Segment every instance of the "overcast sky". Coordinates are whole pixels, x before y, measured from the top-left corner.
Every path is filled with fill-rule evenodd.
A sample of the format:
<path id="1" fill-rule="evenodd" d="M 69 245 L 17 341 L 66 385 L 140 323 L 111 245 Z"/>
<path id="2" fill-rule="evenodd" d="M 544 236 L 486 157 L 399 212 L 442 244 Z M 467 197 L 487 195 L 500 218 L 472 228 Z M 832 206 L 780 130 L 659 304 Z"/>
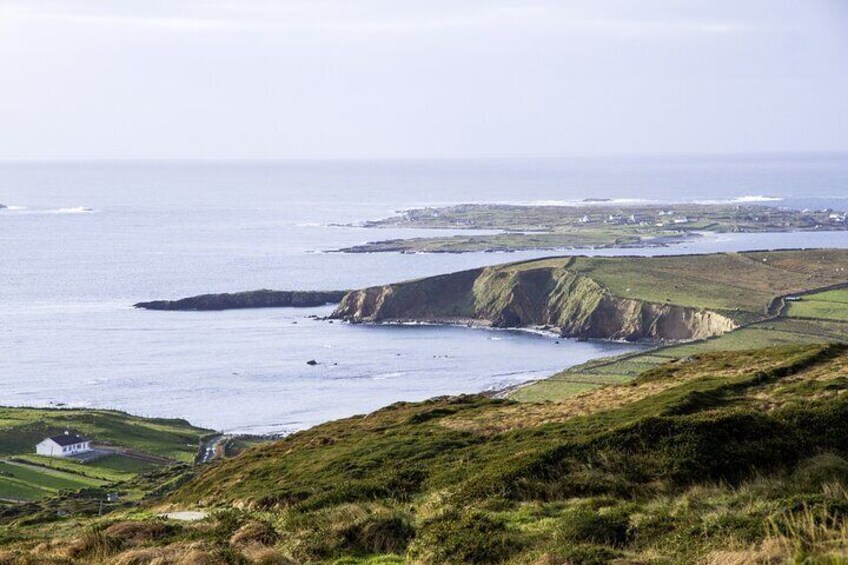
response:
<path id="1" fill-rule="evenodd" d="M 164 1 L 142 0 L 0 0 L 0 158 L 287 158 L 537 156 L 616 153 L 675 153 L 848 150 L 848 0 L 562 0 L 558 1 L 476 0 L 277 0 Z"/>

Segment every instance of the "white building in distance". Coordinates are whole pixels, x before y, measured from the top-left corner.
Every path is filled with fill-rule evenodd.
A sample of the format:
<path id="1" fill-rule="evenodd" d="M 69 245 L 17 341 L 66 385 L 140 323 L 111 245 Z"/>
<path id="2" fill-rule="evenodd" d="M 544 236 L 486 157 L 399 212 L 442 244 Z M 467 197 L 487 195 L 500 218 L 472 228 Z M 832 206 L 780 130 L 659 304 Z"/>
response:
<path id="1" fill-rule="evenodd" d="M 36 445 L 36 454 L 51 457 L 67 457 L 78 454 L 92 451 L 89 440 L 66 431 L 63 435 L 59 435 L 47 438 Z"/>

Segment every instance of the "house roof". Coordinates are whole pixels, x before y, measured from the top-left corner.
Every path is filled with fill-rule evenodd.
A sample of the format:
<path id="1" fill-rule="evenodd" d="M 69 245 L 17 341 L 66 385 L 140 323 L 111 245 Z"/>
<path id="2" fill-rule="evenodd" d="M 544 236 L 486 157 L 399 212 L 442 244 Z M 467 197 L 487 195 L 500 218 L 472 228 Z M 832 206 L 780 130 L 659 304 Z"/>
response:
<path id="1" fill-rule="evenodd" d="M 48 439 L 61 446 L 67 446 L 82 443 L 90 440 L 88 440 L 80 436 L 73 434 L 64 434 L 60 435 L 54 436 L 46 439 Z"/>

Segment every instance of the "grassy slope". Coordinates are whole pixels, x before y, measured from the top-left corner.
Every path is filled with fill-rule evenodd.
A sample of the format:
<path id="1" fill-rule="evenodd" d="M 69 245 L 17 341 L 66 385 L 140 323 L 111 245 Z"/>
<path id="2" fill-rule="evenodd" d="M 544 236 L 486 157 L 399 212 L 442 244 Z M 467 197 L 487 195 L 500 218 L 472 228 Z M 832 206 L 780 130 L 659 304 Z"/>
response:
<path id="1" fill-rule="evenodd" d="M 50 528 L 78 539 L 34 548 L 44 528 L 37 524 L 13 526 L 6 546 L 32 550 L 44 556 L 73 553 L 82 562 L 113 562 L 143 550 L 175 556 L 193 551 L 234 561 L 238 556 L 328 563 L 345 556 L 355 564 L 380 555 L 382 562 L 400 563 L 400 556 L 417 563 L 604 563 L 619 557 L 623 563 L 665 562 L 682 563 L 798 558 L 828 554 L 848 555 L 845 538 L 848 509 L 848 350 L 845 346 L 797 345 L 761 350 L 704 354 L 647 371 L 630 384 L 603 388 L 556 403 L 522 403 L 467 397 L 397 404 L 365 416 L 324 424 L 217 464 L 171 494 L 167 501 L 178 506 L 213 505 L 226 509 L 203 522 L 143 537 L 126 532 L 162 527 L 143 514 L 106 517 L 102 527 L 129 518 L 140 520 L 101 530 L 93 539 L 60 523 Z"/>
<path id="2" fill-rule="evenodd" d="M 209 432 L 178 419 L 146 419 L 115 411 L 79 409 L 45 409 L 0 407 L 0 456 L 6 456 L 7 462 L 0 461 L 0 498 L 19 500 L 36 500 L 54 495 L 61 490 L 73 491 L 90 487 L 97 487 L 132 479 L 140 473 L 150 472 L 161 466 L 121 455 L 113 455 L 85 464 L 75 461 L 38 456 L 34 454 L 35 445 L 45 437 L 62 433 L 66 429 L 88 437 L 100 444 L 109 444 L 183 462 L 192 462 L 196 453 L 199 438 Z"/>
<path id="3" fill-rule="evenodd" d="M 745 352 L 705 354 L 684 363 L 669 364 L 645 373 L 632 385 L 610 387 L 560 403 L 524 404 L 473 397 L 398 404 L 366 416 L 328 423 L 216 465 L 176 492 L 169 501 L 189 506 L 199 503 L 252 505 L 253 511 L 219 514 L 211 523 L 160 542 L 174 548 L 184 539 L 206 540 L 210 548 L 247 551 L 232 534 L 263 523 L 271 531 L 262 536 L 267 550 L 305 560 L 329 561 L 338 557 L 395 553 L 423 563 L 532 563 L 546 555 L 547 562 L 603 563 L 616 556 L 636 562 L 659 559 L 685 564 L 726 551 L 745 553 L 778 552 L 784 556 L 798 551 L 787 529 L 802 523 L 804 511 L 828 516 L 832 527 L 819 536 L 838 539 L 848 508 L 848 495 L 830 482 L 848 481 L 848 412 L 848 353 L 844 347 L 811 345 Z M 843 551 L 835 544 L 809 545 L 806 552 Z"/>
<path id="4" fill-rule="evenodd" d="M 160 467 L 160 465 L 120 455 L 112 455 L 84 464 L 78 462 L 74 460 L 66 460 L 29 454 L 13 456 L 12 460 L 28 463 L 39 466 L 62 470 L 82 476 L 111 482 L 115 482 L 129 479 L 140 473 L 147 472 Z"/>
<path id="5" fill-rule="evenodd" d="M 211 431 L 195 427 L 180 419 L 153 419 L 143 418 L 116 411 L 105 410 L 22 408 L 0 407 L 0 455 L 33 454 L 37 443 L 48 436 L 60 434 L 67 429 L 85 436 L 96 442 L 130 448 L 163 457 L 189 462 L 193 460 L 200 437 Z"/>
<path id="6" fill-rule="evenodd" d="M 788 317 L 809 318 L 820 320 L 848 321 L 848 289 L 842 289 L 818 293 L 802 297 L 797 301 L 788 303 L 786 313 Z"/>
<path id="7" fill-rule="evenodd" d="M 636 377 L 639 373 L 663 363 L 702 353 L 717 351 L 733 351 L 782 345 L 848 341 L 848 288 L 806 295 L 801 302 L 789 302 L 785 317 L 756 323 L 712 339 L 663 347 L 618 358 L 608 358 L 596 360 L 565 370 L 549 378 L 518 389 L 511 394 L 511 398 L 522 401 L 559 400 L 583 391 L 616 382 L 626 382 Z"/>
<path id="8" fill-rule="evenodd" d="M 732 316 L 745 318 L 745 314 L 761 316 L 775 296 L 848 282 L 848 250 L 812 250 L 797 251 L 763 252 L 641 258 L 635 257 L 616 258 L 582 257 L 576 260 L 572 268 L 596 280 L 617 296 L 659 303 L 668 303 L 723 311 Z"/>
<path id="9" fill-rule="evenodd" d="M 34 500 L 61 490 L 75 490 L 87 487 L 104 485 L 104 481 L 81 476 L 76 474 L 33 466 L 8 463 L 0 461 L 0 498 L 27 500 Z"/>

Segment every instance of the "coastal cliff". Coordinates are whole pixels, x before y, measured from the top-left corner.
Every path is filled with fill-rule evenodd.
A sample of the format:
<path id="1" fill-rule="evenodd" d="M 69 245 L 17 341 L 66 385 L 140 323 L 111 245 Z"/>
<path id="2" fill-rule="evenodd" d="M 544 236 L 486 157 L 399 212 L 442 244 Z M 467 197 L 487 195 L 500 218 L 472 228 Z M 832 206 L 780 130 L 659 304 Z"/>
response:
<path id="1" fill-rule="evenodd" d="M 236 293 L 208 294 L 174 300 L 163 300 L 137 303 L 133 307 L 152 310 L 205 311 L 235 309 L 281 307 L 311 307 L 322 306 L 329 303 L 338 303 L 348 291 L 278 291 L 263 289 L 259 290 Z"/>
<path id="2" fill-rule="evenodd" d="M 679 340 L 700 339 L 719 335 L 736 328 L 738 324 L 728 316 L 707 309 L 617 296 L 594 279 L 569 268 L 569 261 L 562 264 L 533 267 L 533 263 L 484 268 L 355 291 L 346 296 L 331 317 L 354 322 L 402 322 L 469 323 L 503 328 L 542 327 L 558 332 L 565 337 L 634 340 Z"/>

